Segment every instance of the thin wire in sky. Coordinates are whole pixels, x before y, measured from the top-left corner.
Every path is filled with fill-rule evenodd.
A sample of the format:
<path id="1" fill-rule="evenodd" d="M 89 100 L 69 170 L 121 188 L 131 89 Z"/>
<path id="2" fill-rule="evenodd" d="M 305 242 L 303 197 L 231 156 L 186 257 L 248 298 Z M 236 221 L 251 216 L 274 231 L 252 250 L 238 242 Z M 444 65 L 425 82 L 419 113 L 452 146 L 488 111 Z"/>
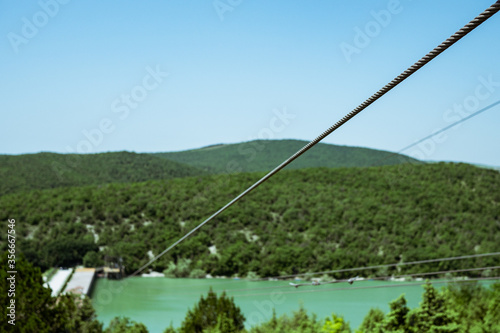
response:
<path id="1" fill-rule="evenodd" d="M 446 127 L 431 134 L 401 149 L 394 154 L 398 154 L 406 150 L 415 146 L 420 143 L 433 137 L 437 135 L 470 119 L 500 104 L 500 100 L 499 100 L 474 113 L 455 122 Z"/>

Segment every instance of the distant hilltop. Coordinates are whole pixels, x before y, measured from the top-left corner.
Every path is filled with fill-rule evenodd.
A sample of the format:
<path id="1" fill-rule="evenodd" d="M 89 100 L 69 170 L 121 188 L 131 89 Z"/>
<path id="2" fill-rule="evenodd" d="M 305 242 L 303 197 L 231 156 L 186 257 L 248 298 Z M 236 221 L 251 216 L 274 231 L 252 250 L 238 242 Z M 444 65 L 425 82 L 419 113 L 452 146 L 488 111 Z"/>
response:
<path id="1" fill-rule="evenodd" d="M 255 140 L 252 141 L 234 144 L 220 144 L 208 146 L 203 148 L 177 152 L 155 153 L 156 156 L 188 165 L 214 174 L 244 172 L 270 171 L 308 143 L 307 141 L 295 140 Z M 423 162 L 407 156 L 386 151 L 358 147 L 342 146 L 330 144 L 320 143 L 289 165 L 287 169 L 298 169 L 318 167 L 327 167 L 331 168 L 342 167 L 364 167 L 390 165 L 405 163 L 415 163 L 422 164 Z"/>
<path id="2" fill-rule="evenodd" d="M 16 192 L 50 188 L 137 182 L 216 174 L 238 173 L 243 172 L 268 171 L 274 168 L 305 145 L 307 141 L 293 140 L 257 140 L 234 144 L 217 144 L 197 149 L 175 152 L 147 153 L 115 152 L 92 154 L 67 154 L 45 153 L 14 155 L 0 155 L 0 177 L 3 181 L 0 185 L 0 195 Z M 405 163 L 424 163 L 407 156 L 379 150 L 320 143 L 287 167 L 289 169 L 298 169 L 320 167 L 334 168 L 343 167 L 364 167 L 390 165 Z"/>

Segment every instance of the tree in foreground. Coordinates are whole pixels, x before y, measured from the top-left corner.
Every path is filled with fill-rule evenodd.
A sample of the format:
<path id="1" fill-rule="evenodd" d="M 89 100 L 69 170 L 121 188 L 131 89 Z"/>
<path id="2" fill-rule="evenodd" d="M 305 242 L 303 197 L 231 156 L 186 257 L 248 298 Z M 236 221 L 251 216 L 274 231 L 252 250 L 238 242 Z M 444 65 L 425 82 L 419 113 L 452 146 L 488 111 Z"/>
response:
<path id="1" fill-rule="evenodd" d="M 15 290 L 10 298 L 7 292 L 11 287 L 8 278 L 11 278 L 11 274 L 7 274 L 7 270 L 0 270 L 0 290 L 5 291 L 0 294 L 0 304 L 10 304 L 13 298 L 15 302 L 15 325 L 8 324 L 8 320 L 1 320 L 0 327 L 0 332 L 35 332 L 39 333 L 48 332 L 94 332 L 98 333 L 102 332 L 102 325 L 96 318 L 95 312 L 88 298 L 82 299 L 74 295 L 64 295 L 57 298 L 51 296 L 51 289 L 43 287 L 43 281 L 40 269 L 34 266 L 21 255 L 16 255 L 15 268 L 17 272 L 15 276 Z M 7 267 L 7 251 L 0 257 L 0 267 Z M 10 311 L 5 305 L 2 309 L 2 317 L 6 319 Z"/>
<path id="2" fill-rule="evenodd" d="M 277 317 L 275 312 L 273 310 L 273 316 L 269 321 L 257 326 L 251 328 L 250 333 L 319 333 L 351 333 L 349 323 L 344 321 L 343 317 L 332 314 L 331 318 L 326 318 L 324 322 L 318 321 L 316 315 L 309 316 L 306 310 L 301 306 L 298 311 L 293 312 L 293 316 L 289 316 L 285 314 Z"/>
<path id="3" fill-rule="evenodd" d="M 500 283 L 496 283 L 487 288 L 476 282 L 472 283 L 467 281 L 449 285 L 445 291 L 448 302 L 451 308 L 458 313 L 460 325 L 460 332 L 470 332 L 474 333 L 493 332 L 500 332 Z"/>
<path id="4" fill-rule="evenodd" d="M 82 298 L 78 295 L 72 294 L 68 294 L 57 297 L 56 302 L 58 305 L 59 318 L 60 322 L 58 323 L 65 326 L 60 328 L 62 332 L 67 332 L 98 333 L 102 332 L 102 323 L 97 320 L 97 316 L 89 298 L 87 297 Z"/>
<path id="5" fill-rule="evenodd" d="M 452 309 L 447 301 L 445 293 L 437 290 L 428 282 L 424 287 L 423 299 L 419 307 L 409 312 L 406 319 L 408 330 L 410 332 L 429 332 L 452 333 L 459 332 L 459 322 L 457 313 Z"/>
<path id="6" fill-rule="evenodd" d="M 202 296 L 193 309 L 189 309 L 187 314 L 179 330 L 182 333 L 201 333 L 206 332 L 229 333 L 235 333 L 243 330 L 245 318 L 241 312 L 240 308 L 235 305 L 233 298 L 228 298 L 224 291 L 220 297 L 210 289 L 206 298 Z"/>
<path id="7" fill-rule="evenodd" d="M 489 288 L 476 283 L 464 282 L 450 285 L 441 291 L 437 290 L 429 283 L 425 285 L 421 303 L 418 307 L 411 310 L 407 307 L 405 298 L 402 296 L 390 303 L 390 312 L 385 316 L 381 310 L 372 310 L 365 318 L 356 333 L 378 333 L 391 332 L 418 333 L 423 332 L 456 333 L 475 333 L 500 332 L 500 283 L 494 284 Z"/>
<path id="8" fill-rule="evenodd" d="M 103 333 L 149 333 L 145 325 L 131 320 L 127 317 L 116 317 L 112 319 L 108 327 Z"/>
<path id="9" fill-rule="evenodd" d="M 23 256 L 16 255 L 15 269 L 18 273 L 12 276 L 6 272 L 8 251 L 2 254 L 0 262 L 2 268 L 0 271 L 0 302 L 2 305 L 2 319 L 0 325 L 0 331 L 27 332 L 48 332 L 55 328 L 56 321 L 53 319 L 56 313 L 54 309 L 55 303 L 51 296 L 51 289 L 44 288 L 41 273 L 39 268 L 35 268 L 26 261 Z M 12 318 L 8 317 L 10 310 L 6 305 L 14 307 Z M 14 282 L 14 291 L 10 292 L 10 279 Z M 11 299 L 16 302 L 11 306 Z M 10 325 L 6 317 L 11 321 Z M 8 297 L 9 293 L 12 297 Z"/>
<path id="10" fill-rule="evenodd" d="M 356 331 L 356 333 L 379 333 L 381 329 L 380 330 L 380 326 L 384 320 L 385 316 L 384 312 L 378 308 L 372 308 L 363 320 L 362 324 L 360 326 Z"/>
<path id="11" fill-rule="evenodd" d="M 338 316 L 334 314 L 332 314 L 332 318 L 326 318 L 325 320 L 325 324 L 323 325 L 322 332 L 327 333 L 349 333 L 351 332 L 349 323 L 344 321 L 344 319 L 342 316 Z"/>
<path id="12" fill-rule="evenodd" d="M 407 306 L 407 302 L 403 294 L 399 297 L 390 303 L 390 311 L 387 315 L 384 321 L 380 325 L 383 332 L 405 332 L 407 329 L 407 316 L 410 310 Z"/>

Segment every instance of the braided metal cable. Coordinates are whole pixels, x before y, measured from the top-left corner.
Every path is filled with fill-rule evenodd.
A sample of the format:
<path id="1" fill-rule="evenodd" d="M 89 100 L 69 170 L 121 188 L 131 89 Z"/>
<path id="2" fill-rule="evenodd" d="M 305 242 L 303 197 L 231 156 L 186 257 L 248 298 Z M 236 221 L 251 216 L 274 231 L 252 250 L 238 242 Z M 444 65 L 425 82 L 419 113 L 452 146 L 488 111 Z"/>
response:
<path id="1" fill-rule="evenodd" d="M 348 121 L 399 84 L 407 78 L 462 38 L 500 10 L 500 0 L 499 0 L 454 34 L 390 82 L 342 118 L 329 128 L 290 157 L 255 183 L 216 212 L 185 235 L 132 274 L 129 277 L 137 275 L 159 258 L 176 246 L 204 225 L 210 221 L 250 192 L 282 169 Z"/>
<path id="2" fill-rule="evenodd" d="M 315 145 L 352 118 L 388 92 L 425 65 L 477 27 L 500 10 L 500 0 L 499 0 L 467 24 L 461 29 L 447 39 L 394 79 L 350 112 L 312 141 L 310 142 L 297 152 L 275 169 L 268 174 L 268 178 L 294 160 Z"/>

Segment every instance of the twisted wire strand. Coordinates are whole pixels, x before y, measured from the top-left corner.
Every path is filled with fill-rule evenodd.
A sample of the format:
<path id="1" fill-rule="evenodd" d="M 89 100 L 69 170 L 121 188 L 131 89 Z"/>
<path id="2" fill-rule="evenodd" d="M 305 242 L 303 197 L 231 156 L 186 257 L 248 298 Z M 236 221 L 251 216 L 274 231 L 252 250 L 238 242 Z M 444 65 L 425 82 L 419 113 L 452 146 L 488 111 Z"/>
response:
<path id="1" fill-rule="evenodd" d="M 388 92 L 451 46 L 488 19 L 500 10 L 500 0 L 498 0 L 466 25 L 435 48 L 390 82 L 342 118 L 337 122 L 282 163 L 263 177 L 240 194 L 205 220 L 148 262 L 133 273 L 128 277 L 132 277 L 138 274 L 191 235 L 207 223 L 213 219 L 271 177 L 326 137 Z"/>

